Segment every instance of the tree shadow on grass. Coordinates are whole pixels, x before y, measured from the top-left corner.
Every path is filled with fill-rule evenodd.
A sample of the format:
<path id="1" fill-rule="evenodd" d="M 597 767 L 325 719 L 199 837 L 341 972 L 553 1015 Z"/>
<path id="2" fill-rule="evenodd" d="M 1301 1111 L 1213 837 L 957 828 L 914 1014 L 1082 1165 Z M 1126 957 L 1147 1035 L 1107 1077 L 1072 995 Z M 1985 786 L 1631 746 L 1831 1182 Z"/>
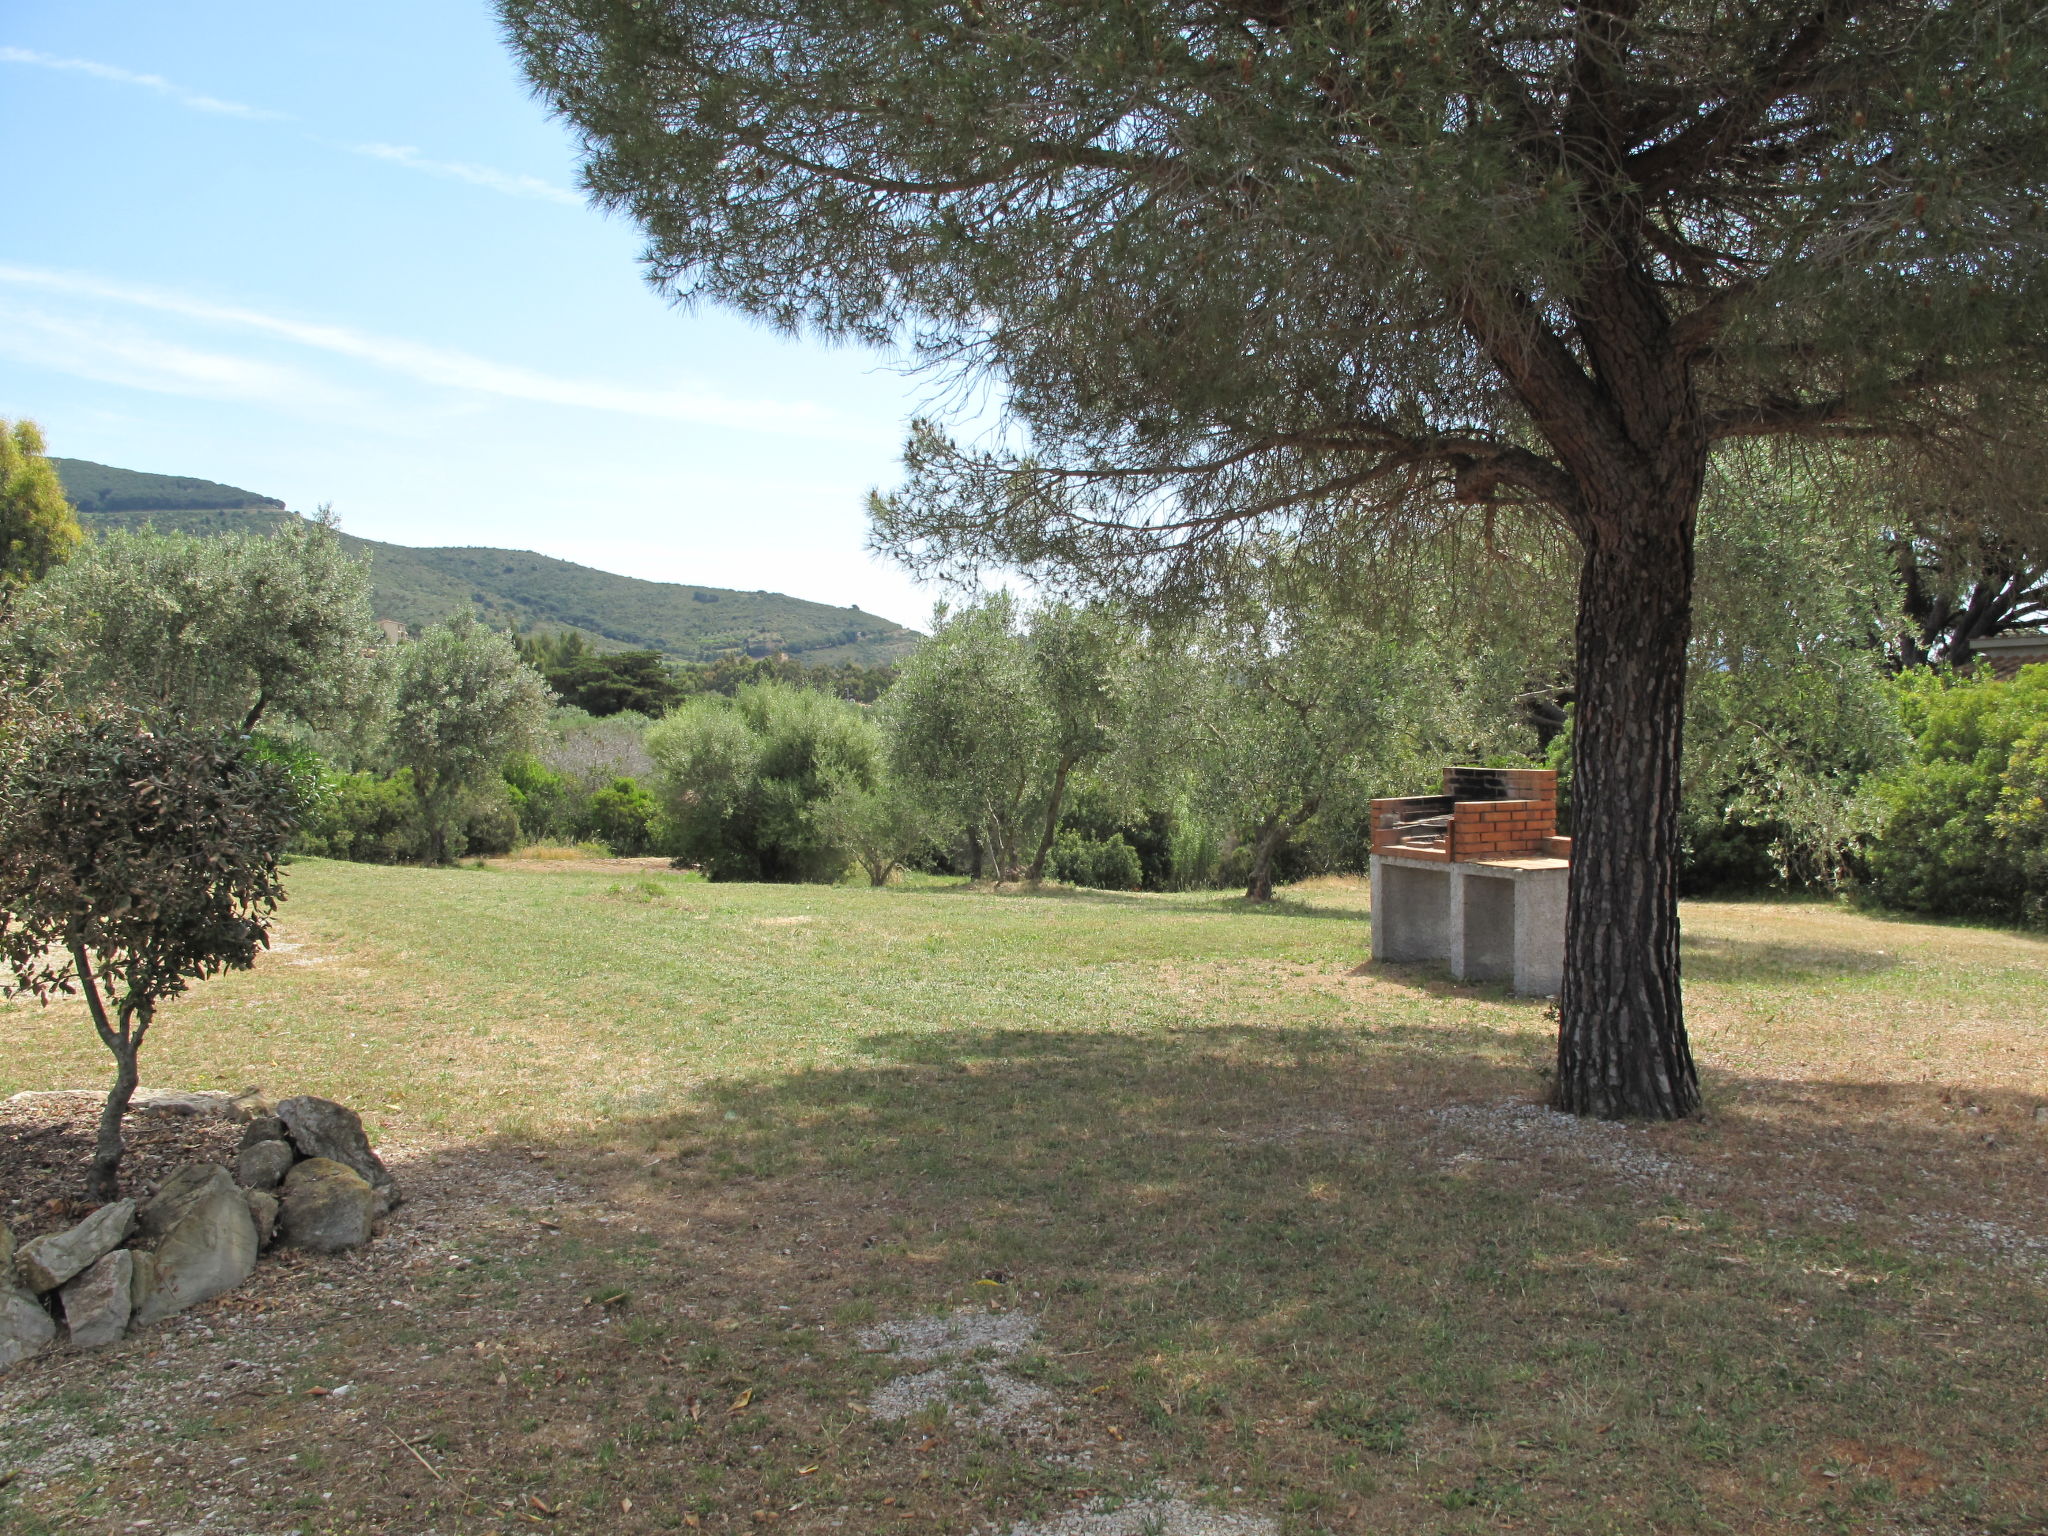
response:
<path id="1" fill-rule="evenodd" d="M 1868 1525 L 1867 1515 L 1939 1529 L 2028 1518 L 2033 1491 L 2042 1289 L 2010 1271 L 1941 1263 L 1863 1224 L 1761 1201 L 1761 1187 L 1809 1192 L 1828 1148 L 1878 1191 L 1932 1165 L 1979 1177 L 1981 1131 L 2019 1119 L 2017 1099 L 1931 1121 L 1913 1089 L 1728 1079 L 1712 1122 L 1650 1129 L 1585 1125 L 1537 1109 L 1539 1083 L 1497 1034 L 1398 1024 L 1384 1029 L 1211 1027 L 1138 1034 L 1017 1029 L 871 1033 L 851 1063 L 695 1086 L 676 1108 L 617 1119 L 544 1150 L 590 1182 L 537 1210 L 503 1210 L 504 1242 L 461 1230 L 430 1191 L 480 1179 L 476 1147 L 425 1153 L 397 1167 L 417 1196 L 361 1254 L 274 1270 L 314 1299 L 342 1268 L 367 1279 L 333 1314 L 301 1314 L 284 1393 L 210 1402 L 208 1428 L 180 1445 L 179 1485 L 234 1489 L 229 1514 L 259 1515 L 237 1456 L 261 1465 L 285 1498 L 334 1497 L 361 1530 L 501 1529 L 506 1508 L 650 1532 L 690 1510 L 710 1529 L 963 1530 L 1049 1516 L 1161 1475 L 1251 1511 L 1292 1511 L 1299 1529 L 1470 1532 L 1476 1510 L 1556 1533 Z M 984 1431 L 940 1418 L 881 1425 L 860 1406 L 886 1380 L 919 1368 L 863 1346 L 863 1324 L 962 1306 L 1024 1311 L 1041 1336 L 1001 1368 L 1048 1395 L 1044 1431 Z M 126 1348 L 74 1362 L 84 1420 L 155 1356 Z M 261 1343 L 225 1312 L 202 1319 L 239 1360 Z M 345 1412 L 309 1389 L 356 1382 Z M 503 1148 L 516 1171 L 539 1146 Z"/>
<path id="2" fill-rule="evenodd" d="M 1261 903 L 1242 896 L 1225 897 L 1215 893 L 1137 893 L 1048 885 L 1034 887 L 1024 884 L 995 886 L 963 882 L 955 885 L 907 888 L 901 894 L 939 897 L 969 894 L 1009 899 L 1068 903 L 1214 917 L 1259 916 L 1340 920 L 1370 925 L 1370 913 L 1365 909 L 1323 905 L 1283 895 Z"/>
<path id="3" fill-rule="evenodd" d="M 1684 933 L 1681 942 L 1681 967 L 1686 978 L 1721 983 L 1801 983 L 1824 979 L 1881 973 L 1899 966 L 1898 957 L 1860 946 L 1789 943 Z"/>
<path id="4" fill-rule="evenodd" d="M 1631 1129 L 1569 1120 L 1538 1108 L 1536 1078 L 1482 1032 L 1198 1028 L 1158 1036 L 1031 1030 L 869 1035 L 867 1064 L 707 1086 L 690 1109 L 614 1124 L 603 1139 L 632 1160 L 623 1185 L 646 1212 L 727 1201 L 779 1255 L 756 1267 L 760 1299 L 813 1311 L 850 1297 L 884 1317 L 994 1297 L 1041 1315 L 1057 1355 L 1092 1360 L 1078 1397 L 1137 1425 L 1175 1476 L 1251 1461 L 1263 1486 L 1355 1500 L 1409 1529 L 1451 1529 L 1443 1514 L 1480 1485 L 1553 1531 L 1597 1526 L 1573 1491 L 1600 1484 L 1607 1513 L 1684 1527 L 1813 1514 L 1820 1461 L 1848 1442 L 1910 1445 L 1951 1472 L 1897 1507 L 1931 1518 L 1976 1502 L 2019 1508 L 2029 1476 L 2017 1463 L 1971 1464 L 1980 1447 L 2025 1440 L 2021 1361 L 2048 1330 L 2048 1298 L 2004 1269 L 1940 1263 L 1914 1245 L 1911 1212 L 1844 1217 L 1840 1198 L 1814 1199 L 1815 1149 L 1829 1146 L 1869 1193 L 1903 1188 L 1912 1169 L 1969 1159 L 1975 1126 L 1927 1124 L 1908 1092 L 1880 1085 L 1773 1095 L 1768 1116 L 1750 1115 L 1732 1078 L 1712 1123 Z M 1978 1360 L 2015 1350 L 1996 1386 L 1915 1321 L 1929 1308 L 1968 1311 Z"/>

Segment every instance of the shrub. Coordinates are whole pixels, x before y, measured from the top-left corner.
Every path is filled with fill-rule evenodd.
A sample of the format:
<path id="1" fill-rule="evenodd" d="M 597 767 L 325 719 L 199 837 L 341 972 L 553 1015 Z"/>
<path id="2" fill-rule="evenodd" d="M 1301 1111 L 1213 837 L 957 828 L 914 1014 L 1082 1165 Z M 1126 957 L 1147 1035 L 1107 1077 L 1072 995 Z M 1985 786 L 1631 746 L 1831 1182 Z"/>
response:
<path id="1" fill-rule="evenodd" d="M 732 698 L 704 694 L 687 700 L 648 733 L 647 746 L 659 769 L 665 825 L 678 859 L 698 864 L 712 880 L 833 881 L 845 870 L 852 856 L 823 809 L 836 794 L 875 787 L 881 760 L 880 735 L 860 707 L 817 691 L 767 683 L 741 686 Z"/>
<path id="2" fill-rule="evenodd" d="M 619 777 L 590 797 L 586 825 L 589 835 L 608 846 L 613 854 L 624 857 L 640 856 L 652 852 L 656 843 L 654 830 L 660 809 L 657 800 L 630 777 Z"/>
<path id="3" fill-rule="evenodd" d="M 330 774 L 324 779 L 320 795 L 303 819 L 290 846 L 294 852 L 362 862 L 390 864 L 418 861 L 425 856 L 428 843 L 425 823 L 409 769 L 384 777 L 368 772 Z"/>
<path id="4" fill-rule="evenodd" d="M 1144 873 L 1136 849 L 1119 833 L 1105 839 L 1088 838 L 1070 830 L 1061 833 L 1055 842 L 1049 863 L 1053 878 L 1069 884 L 1104 890 L 1137 890 L 1144 884 Z"/>
<path id="5" fill-rule="evenodd" d="M 1941 914 L 2007 921 L 2042 921 L 2048 906 L 2048 868 L 2043 868 L 2043 821 L 2034 813 L 2048 716 L 2048 665 L 2023 668 L 2013 680 L 1999 681 L 1985 675 L 1909 674 L 1898 681 L 1901 711 L 1916 742 L 1908 763 L 1878 779 L 1872 788 L 1884 809 L 1884 825 L 1869 852 L 1869 892 L 1886 905 Z"/>

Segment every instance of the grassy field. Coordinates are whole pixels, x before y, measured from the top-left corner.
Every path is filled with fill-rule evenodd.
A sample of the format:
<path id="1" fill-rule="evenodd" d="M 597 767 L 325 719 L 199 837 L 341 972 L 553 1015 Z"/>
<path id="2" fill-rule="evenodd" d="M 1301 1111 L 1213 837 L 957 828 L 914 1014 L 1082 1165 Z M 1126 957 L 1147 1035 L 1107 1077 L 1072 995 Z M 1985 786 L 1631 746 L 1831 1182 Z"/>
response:
<path id="1" fill-rule="evenodd" d="M 1297 1532 L 2040 1530 L 2048 1519 L 2048 1114 L 2048 944 L 2029 935 L 1878 919 L 1820 903 L 1692 903 L 1685 911 L 1689 1009 L 1711 1113 L 1681 1127 L 1589 1127 L 1541 1112 L 1553 1028 L 1544 1005 L 1420 970 L 1371 966 L 1363 889 L 1320 882 L 1261 912 L 1229 897 L 724 886 L 628 865 L 504 862 L 485 870 L 395 870 L 301 862 L 273 955 L 168 1009 L 146 1052 L 145 1082 L 322 1093 L 362 1108 L 377 1141 L 412 1147 L 423 1185 L 436 1158 L 528 1159 L 582 1193 L 473 1244 L 459 1271 L 420 1258 L 398 1276 L 405 1323 L 323 1302 L 311 1265 L 270 1283 L 303 1339 L 290 1392 L 208 1408 L 183 1444 L 188 1488 L 288 1442 L 310 1455 L 234 1505 L 241 1530 L 992 1530 L 1163 1491 Z M 967 1307 L 1028 1318 L 1037 1335 L 999 1367 L 1043 1406 L 1007 1430 L 974 1418 L 989 1385 L 961 1368 L 945 1401 L 889 1424 L 864 1405 L 904 1364 L 859 1340 L 874 1323 Z M 119 1444 L 99 1463 L 0 1506 L 24 1530 L 120 1529 L 143 1506 L 176 1528 L 180 1484 L 145 1475 L 160 1446 Z M 100 1082 L 100 1047 L 72 1012 L 9 1008 L 0 1092 Z M 38 1389 L 115 1423 L 119 1404 L 59 1358 Z M 305 1382 L 365 1380 L 347 1421 L 303 1395 Z M 37 1452 L 0 1418 L 0 1465 Z M 124 1466 L 152 1489 L 139 1505 L 112 1472 Z"/>

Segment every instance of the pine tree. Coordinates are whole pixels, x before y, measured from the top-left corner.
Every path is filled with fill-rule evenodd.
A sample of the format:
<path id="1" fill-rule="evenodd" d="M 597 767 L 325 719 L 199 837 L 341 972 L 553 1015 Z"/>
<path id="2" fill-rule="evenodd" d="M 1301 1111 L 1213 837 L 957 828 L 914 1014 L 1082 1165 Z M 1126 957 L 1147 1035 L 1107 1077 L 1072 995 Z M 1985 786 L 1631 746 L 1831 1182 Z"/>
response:
<path id="1" fill-rule="evenodd" d="M 1021 451 L 969 450 L 930 426 L 913 437 L 908 485 L 876 506 L 876 542 L 926 569 L 1008 563 L 1047 580 L 1184 604 L 1229 578 L 1248 542 L 1280 534 L 1338 567 L 1469 519 L 1522 516 L 1562 528 L 1579 549 L 1574 870 L 1556 1085 L 1561 1108 L 1610 1116 L 1680 1116 L 1699 1104 L 1680 998 L 1676 894 L 1680 748 L 1697 503 L 1715 445 L 1739 439 L 1909 440 L 1926 450 L 2033 429 L 2042 378 L 2048 35 L 2033 4 L 1918 0 L 1106 0 L 500 0 L 532 82 L 584 137 L 588 188 L 647 231 L 650 276 L 675 297 L 721 300 L 788 328 L 913 348 L 957 382 L 992 385 Z"/>

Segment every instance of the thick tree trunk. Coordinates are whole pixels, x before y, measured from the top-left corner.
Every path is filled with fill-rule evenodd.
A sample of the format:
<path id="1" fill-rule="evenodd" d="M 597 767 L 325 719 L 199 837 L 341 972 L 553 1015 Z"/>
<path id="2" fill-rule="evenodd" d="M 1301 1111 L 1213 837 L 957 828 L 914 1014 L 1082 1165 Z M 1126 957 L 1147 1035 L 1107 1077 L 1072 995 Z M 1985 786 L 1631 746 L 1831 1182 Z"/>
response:
<path id="1" fill-rule="evenodd" d="M 1071 760 L 1063 758 L 1059 763 L 1046 814 L 1039 844 L 1025 876 L 1027 882 L 1036 883 L 1042 880 L 1045 865 L 1054 842 L 1065 790 L 1072 766 Z"/>
<path id="2" fill-rule="evenodd" d="M 1572 860 L 1555 1100 L 1561 1110 L 1610 1118 L 1678 1118 L 1700 1107 L 1699 1086 L 1685 1031 L 1680 986 L 1678 911 L 1680 757 L 1692 580 L 1692 501 L 1680 507 L 1644 508 L 1633 519 L 1601 519 L 1585 532 L 1576 639 Z"/>

